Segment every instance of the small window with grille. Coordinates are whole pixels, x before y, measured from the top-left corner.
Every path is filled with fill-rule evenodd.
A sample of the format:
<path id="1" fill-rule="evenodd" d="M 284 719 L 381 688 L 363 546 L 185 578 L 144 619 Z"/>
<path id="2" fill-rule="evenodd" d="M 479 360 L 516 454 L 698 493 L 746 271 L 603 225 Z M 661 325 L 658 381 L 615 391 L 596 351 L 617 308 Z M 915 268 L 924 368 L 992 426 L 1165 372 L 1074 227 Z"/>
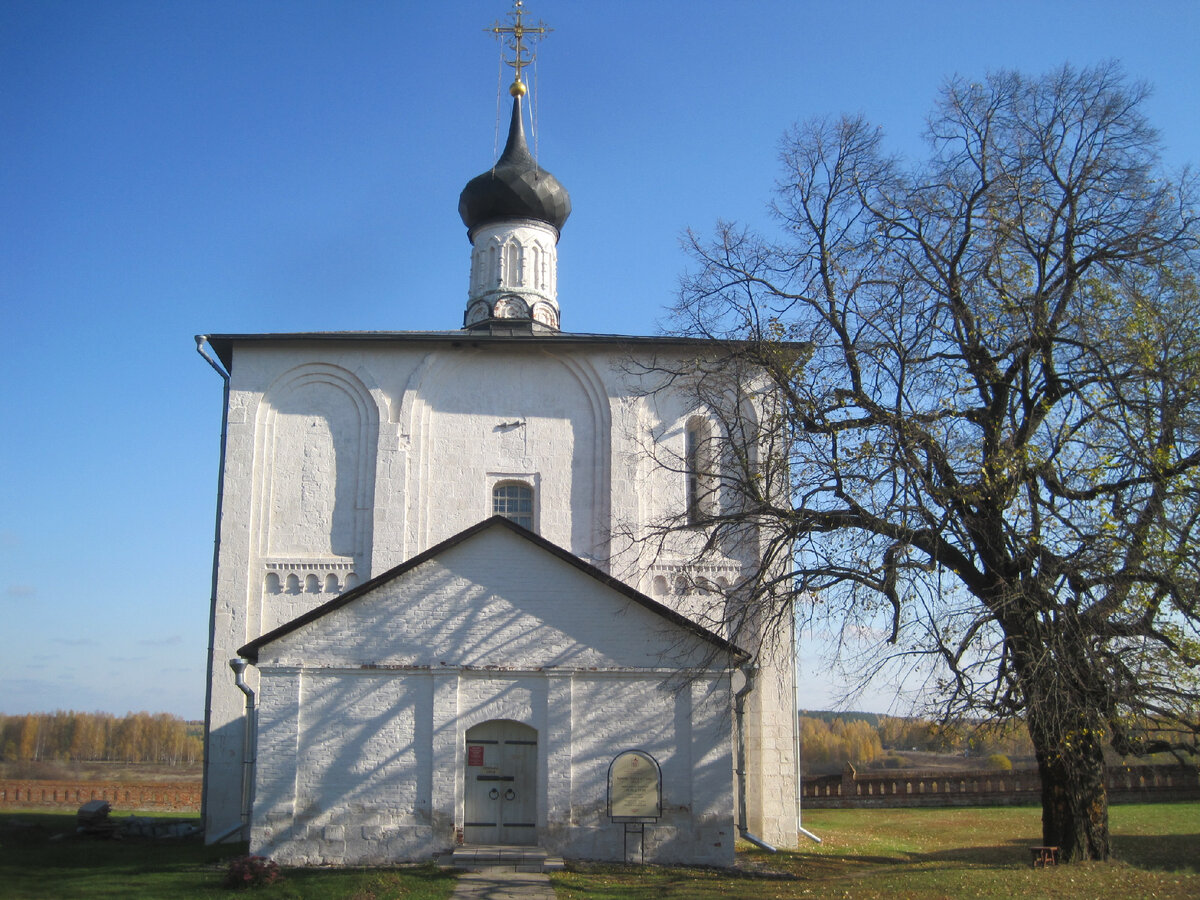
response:
<path id="1" fill-rule="evenodd" d="M 498 484 L 493 488 L 492 499 L 492 510 L 494 515 L 500 515 L 529 530 L 534 530 L 534 492 L 530 485 L 520 482 L 506 482 Z"/>

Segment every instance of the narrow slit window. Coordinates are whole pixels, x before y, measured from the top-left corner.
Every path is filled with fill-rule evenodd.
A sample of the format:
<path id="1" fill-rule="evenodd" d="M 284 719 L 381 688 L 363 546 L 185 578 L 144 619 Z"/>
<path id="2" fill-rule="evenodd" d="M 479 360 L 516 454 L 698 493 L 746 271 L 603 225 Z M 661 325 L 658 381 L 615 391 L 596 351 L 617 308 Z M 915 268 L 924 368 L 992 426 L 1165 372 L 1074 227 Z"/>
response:
<path id="1" fill-rule="evenodd" d="M 694 417 L 688 420 L 685 431 L 685 442 L 686 514 L 688 523 L 693 525 L 701 523 L 715 511 L 716 480 L 713 470 L 712 433 L 710 422 L 700 417 Z"/>
<path id="2" fill-rule="evenodd" d="M 521 247 L 516 241 L 512 241 L 505 248 L 506 263 L 505 267 L 504 284 L 513 288 L 518 288 L 524 286 L 524 282 L 522 270 Z"/>

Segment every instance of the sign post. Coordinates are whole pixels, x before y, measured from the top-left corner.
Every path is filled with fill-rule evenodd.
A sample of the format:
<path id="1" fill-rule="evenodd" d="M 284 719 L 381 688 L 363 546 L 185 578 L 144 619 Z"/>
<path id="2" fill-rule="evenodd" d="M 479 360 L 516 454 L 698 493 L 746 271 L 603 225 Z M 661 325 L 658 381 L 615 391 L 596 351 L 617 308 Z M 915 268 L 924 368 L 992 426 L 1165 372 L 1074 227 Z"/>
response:
<path id="1" fill-rule="evenodd" d="M 624 853 L 626 862 L 641 864 L 644 860 L 644 845 L 645 823 L 653 824 L 661 817 L 662 791 L 661 768 L 653 756 L 641 750 L 627 750 L 618 754 L 610 765 L 608 776 L 608 814 L 614 824 L 625 824 Z"/>

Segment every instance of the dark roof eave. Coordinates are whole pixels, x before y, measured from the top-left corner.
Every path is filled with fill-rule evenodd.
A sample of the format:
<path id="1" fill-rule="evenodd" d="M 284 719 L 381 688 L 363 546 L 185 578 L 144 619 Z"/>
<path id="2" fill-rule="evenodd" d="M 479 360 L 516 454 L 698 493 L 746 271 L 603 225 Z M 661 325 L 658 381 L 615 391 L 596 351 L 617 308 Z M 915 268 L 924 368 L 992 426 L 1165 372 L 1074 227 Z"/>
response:
<path id="1" fill-rule="evenodd" d="M 227 371 L 232 371 L 234 344 L 305 343 L 430 343 L 450 346 L 498 344 L 536 344 L 594 346 L 610 345 L 636 347 L 731 347 L 746 346 L 744 341 L 722 341 L 706 338 L 665 335 L 650 336 L 564 332 L 516 333 L 494 334 L 463 329 L 450 331 L 366 331 L 269 333 L 253 334 L 213 334 L 197 335 L 195 339 L 209 343 Z M 803 350 L 809 346 L 799 342 L 780 342 Z"/>

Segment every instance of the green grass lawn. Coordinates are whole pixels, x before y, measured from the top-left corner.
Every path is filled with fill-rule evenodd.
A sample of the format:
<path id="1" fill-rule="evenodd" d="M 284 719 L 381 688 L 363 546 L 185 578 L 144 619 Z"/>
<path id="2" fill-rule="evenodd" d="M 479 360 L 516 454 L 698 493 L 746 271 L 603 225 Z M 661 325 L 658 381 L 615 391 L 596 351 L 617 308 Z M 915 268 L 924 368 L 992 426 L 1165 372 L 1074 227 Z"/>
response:
<path id="1" fill-rule="evenodd" d="M 414 867 L 286 870 L 283 881 L 245 893 L 226 890 L 221 884 L 230 858 L 247 853 L 245 843 L 205 847 L 198 838 L 178 840 L 108 840 L 75 835 L 76 815 L 0 810 L 0 898 L 143 898 L 161 900 L 247 896 L 269 900 L 288 898 L 302 900 L 385 900 L 446 900 L 453 890 L 455 876 L 431 865 Z M 111 819 L 125 818 L 129 812 L 113 812 Z M 149 814 L 158 819 L 170 815 Z"/>
<path id="2" fill-rule="evenodd" d="M 1200 898 L 1200 803 L 1113 806 L 1109 814 L 1118 863 L 1068 865 L 1044 870 L 1031 868 L 1028 847 L 1040 843 L 1040 810 L 1032 808 L 821 810 L 807 813 L 804 826 L 824 839 L 820 846 L 806 841 L 798 850 L 774 855 L 755 850 L 740 854 L 745 867 L 759 870 L 736 874 L 712 870 L 587 866 L 552 877 L 560 900 L 712 900 L 829 897 L 878 898 L 1083 898 Z"/>
<path id="3" fill-rule="evenodd" d="M 1200 898 L 1200 803 L 1116 806 L 1109 811 L 1118 861 L 1110 864 L 1077 864 L 1042 870 L 1030 869 L 1028 847 L 1040 841 L 1040 810 L 1029 808 L 993 808 L 906 810 L 824 810 L 808 812 L 804 825 L 825 839 L 821 846 L 807 842 L 798 850 L 771 854 L 748 850 L 740 855 L 740 871 L 582 864 L 551 877 L 560 900 L 719 900 L 830 897 L 879 898 L 1106 898 Z M 0 815 L 0 898 L 194 898 L 238 896 L 220 887 L 229 858 L 245 852 L 245 844 L 205 848 L 199 840 L 103 840 L 75 835 L 75 815 L 1 810 Z M 347 900 L 445 900 L 453 890 L 454 876 L 430 866 L 379 869 L 288 869 L 283 882 L 249 893 L 256 898 L 343 898 Z"/>

